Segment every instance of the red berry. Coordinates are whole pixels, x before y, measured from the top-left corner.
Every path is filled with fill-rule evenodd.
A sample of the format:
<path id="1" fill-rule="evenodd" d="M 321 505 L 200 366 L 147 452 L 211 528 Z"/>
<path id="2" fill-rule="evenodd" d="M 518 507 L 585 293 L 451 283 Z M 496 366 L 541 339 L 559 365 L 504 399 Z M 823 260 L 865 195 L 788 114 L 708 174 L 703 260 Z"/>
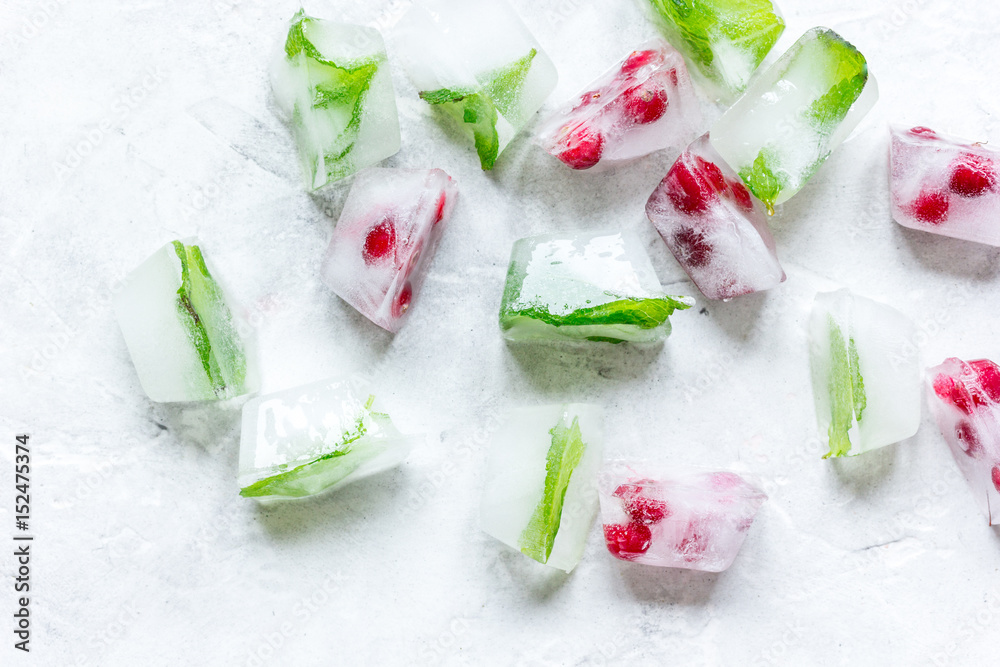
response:
<path id="1" fill-rule="evenodd" d="M 704 554 L 708 547 L 708 537 L 704 530 L 695 522 L 689 522 L 685 536 L 677 547 L 677 552 L 688 562 L 692 562 L 700 559 Z"/>
<path id="2" fill-rule="evenodd" d="M 631 75 L 644 66 L 653 62 L 658 57 L 658 52 L 651 50 L 644 50 L 642 51 L 635 51 L 630 54 L 623 63 L 620 70 L 623 75 Z"/>
<path id="3" fill-rule="evenodd" d="M 931 129 L 923 126 L 917 126 L 910 129 L 909 132 L 910 133 L 917 136 L 921 136 L 929 138 L 937 138 L 937 133 Z"/>
<path id="4" fill-rule="evenodd" d="M 729 188 L 737 205 L 744 211 L 748 213 L 752 212 L 753 208 L 753 203 L 751 195 L 748 189 L 740 181 L 728 181 Z"/>
<path id="5" fill-rule="evenodd" d="M 993 362 L 987 359 L 969 361 L 968 364 L 975 372 L 980 386 L 991 402 L 1000 403 L 1000 368 Z"/>
<path id="6" fill-rule="evenodd" d="M 969 153 L 965 153 L 957 158 L 952 164 L 951 169 L 950 187 L 952 191 L 964 197 L 976 197 L 983 194 L 995 186 L 997 179 L 996 169 L 991 161 L 987 158 Z"/>
<path id="7" fill-rule="evenodd" d="M 563 142 L 566 147 L 557 157 L 571 168 L 579 170 L 591 168 L 599 162 L 603 151 L 604 143 L 604 137 L 600 132 L 581 126 L 566 136 Z"/>
<path id="8" fill-rule="evenodd" d="M 668 100 L 666 90 L 650 81 L 628 89 L 621 95 L 624 101 L 624 108 L 627 115 L 632 121 L 638 124 L 648 124 L 660 119 L 665 113 L 668 106 Z"/>
<path id="9" fill-rule="evenodd" d="M 603 529 L 608 550 L 616 557 L 623 560 L 633 560 L 640 556 L 648 550 L 651 542 L 651 530 L 645 525 L 633 522 L 626 525 L 620 524 L 604 525 Z"/>
<path id="10" fill-rule="evenodd" d="M 971 457 L 976 457 L 982 450 L 978 434 L 970 422 L 963 420 L 956 425 L 956 436 L 965 454 Z"/>
<path id="11" fill-rule="evenodd" d="M 680 256 L 676 258 L 682 263 L 694 267 L 701 267 L 709 262 L 713 249 L 711 244 L 707 242 L 702 233 L 692 228 L 683 228 L 674 235 L 673 239 L 678 248 Z"/>
<path id="12" fill-rule="evenodd" d="M 930 224 L 938 224 L 945 221 L 947 218 L 949 206 L 949 198 L 945 193 L 933 191 L 923 191 L 918 196 L 914 202 L 912 208 L 913 214 L 917 219 Z"/>
<path id="13" fill-rule="evenodd" d="M 635 522 L 646 524 L 656 523 L 671 514 L 666 503 L 646 495 L 642 486 L 634 484 L 624 484 L 619 486 L 612 495 L 621 499 L 625 510 Z"/>
<path id="14" fill-rule="evenodd" d="M 370 265 L 393 257 L 396 245 L 396 233 L 394 223 L 391 217 L 385 217 L 367 231 L 363 247 L 363 257 L 366 264 Z"/>
<path id="15" fill-rule="evenodd" d="M 970 415 L 974 412 L 972 405 L 973 401 L 972 397 L 968 390 L 964 385 L 948 375 L 942 374 L 936 377 L 933 382 L 933 387 L 935 392 L 941 399 L 954 405 L 965 414 Z"/>
<path id="16" fill-rule="evenodd" d="M 412 287 L 411 283 L 407 281 L 393 303 L 391 308 L 392 316 L 396 318 L 400 317 L 405 313 L 409 306 L 412 298 Z"/>
<path id="17" fill-rule="evenodd" d="M 444 216 L 444 210 L 446 203 L 446 194 L 442 192 L 438 200 L 436 210 L 435 218 L 433 224 L 436 224 L 442 221 Z"/>
<path id="18" fill-rule="evenodd" d="M 1000 493 L 1000 466 L 994 466 L 991 471 L 991 478 L 995 489 Z"/>
<path id="19" fill-rule="evenodd" d="M 725 179 L 718 166 L 696 156 L 690 163 L 686 160 L 678 159 L 671 168 L 664 179 L 668 196 L 676 208 L 687 214 L 702 213 L 717 199 L 717 191 L 725 187 Z"/>

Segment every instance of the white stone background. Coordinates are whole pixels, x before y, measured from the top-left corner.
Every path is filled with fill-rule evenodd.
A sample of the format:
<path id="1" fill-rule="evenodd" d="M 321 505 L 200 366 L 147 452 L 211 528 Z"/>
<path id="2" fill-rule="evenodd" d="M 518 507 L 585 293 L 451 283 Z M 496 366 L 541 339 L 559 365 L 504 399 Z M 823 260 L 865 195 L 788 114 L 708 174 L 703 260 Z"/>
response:
<path id="1" fill-rule="evenodd" d="M 1000 6 L 993 2 L 781 0 L 788 27 L 768 63 L 814 24 L 833 27 L 865 52 L 882 95 L 870 117 L 772 222 L 788 281 L 770 292 L 723 303 L 706 302 L 687 281 L 643 215 L 643 202 L 677 155 L 669 149 L 607 174 L 570 173 L 522 136 L 485 175 L 469 145 L 454 143 L 419 99 L 394 59 L 391 30 L 403 3 L 311 0 L 311 15 L 379 25 L 387 35 L 404 145 L 386 166 L 443 167 L 460 183 L 461 198 L 406 326 L 395 338 L 371 325 L 319 283 L 319 264 L 346 191 L 340 186 L 312 198 L 299 185 L 288 134 L 275 117 L 265 69 L 295 1 L 6 0 L 0 6 L 0 346 L 0 540 L 13 533 L 13 436 L 32 434 L 33 632 L 30 658 L 12 649 L 12 549 L 0 547 L 0 664 L 49 665 L 521 664 L 525 665 L 992 664 L 1000 632 L 1000 541 L 976 507 L 927 411 L 917 437 L 856 459 L 823 462 L 814 424 L 804 324 L 815 291 L 841 285 L 891 304 L 918 322 L 916 348 L 926 366 L 948 357 L 1000 357 L 996 335 L 998 249 L 902 229 L 889 218 L 886 122 L 924 124 L 974 139 L 1000 139 L 994 112 L 1000 108 Z M 345 372 L 375 375 L 397 424 L 428 439 L 400 469 L 314 499 L 265 507 L 236 494 L 240 403 L 184 406 L 154 404 L 144 396 L 109 305 L 115 281 L 167 241 L 196 233 L 231 290 L 258 320 L 265 392 Z M 477 509 L 489 434 L 508 405 L 568 400 L 596 401 L 606 405 L 607 453 L 743 468 L 764 476 L 769 496 L 734 567 L 722 574 L 656 569 L 611 559 L 595 524 L 582 562 L 570 576 L 536 565 L 478 530 Z M 664 285 L 699 298 L 698 308 L 674 315 L 675 333 L 662 347 L 510 347 L 500 339 L 496 318 L 510 245 L 519 237 L 542 232 L 631 228 L 643 236 Z M 514 0 L 514 5 L 559 68 L 561 78 L 543 113 L 569 97 L 655 31 L 640 0 Z M 706 102 L 706 123 L 720 113 Z"/>

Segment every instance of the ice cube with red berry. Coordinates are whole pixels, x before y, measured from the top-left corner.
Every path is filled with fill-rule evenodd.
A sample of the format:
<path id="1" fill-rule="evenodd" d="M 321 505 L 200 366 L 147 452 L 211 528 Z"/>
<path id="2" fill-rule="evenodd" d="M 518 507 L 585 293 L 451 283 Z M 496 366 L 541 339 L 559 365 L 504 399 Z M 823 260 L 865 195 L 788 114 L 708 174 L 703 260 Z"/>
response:
<path id="1" fill-rule="evenodd" d="M 939 365 L 928 370 L 926 377 L 928 402 L 932 413 L 961 471 L 971 487 L 976 502 L 991 524 L 1000 523 L 1000 366 L 987 358 L 965 362 L 956 358 L 949 358 Z"/>
<path id="2" fill-rule="evenodd" d="M 891 126 L 890 131 L 890 187 L 893 218 L 901 225 L 915 229 L 1000 247 L 1000 151 L 940 133 L 923 126 L 910 128 Z"/>
<path id="3" fill-rule="evenodd" d="M 785 280 L 785 274 L 778 262 L 774 241 L 767 223 L 763 205 L 752 196 L 740 178 L 713 148 L 706 134 L 691 144 L 678 158 L 646 202 L 647 216 L 679 263 L 702 292 L 710 299 L 728 300 L 734 297 L 772 288 Z"/>
<path id="4" fill-rule="evenodd" d="M 397 332 L 419 289 L 425 268 L 433 254 L 442 230 L 453 209 L 457 196 L 457 187 L 449 175 L 439 169 L 395 169 L 371 168 L 359 174 L 353 184 L 333 234 L 322 270 L 323 281 L 339 296 L 373 322 L 391 332 Z"/>
<path id="5" fill-rule="evenodd" d="M 767 497 L 756 482 L 730 471 L 720 471 L 650 462 L 631 462 L 623 460 L 607 461 L 599 474 L 598 485 L 605 542 L 610 553 L 619 559 L 649 565 L 719 572 L 728 568 L 736 557 L 759 509 Z"/>
<path id="6" fill-rule="evenodd" d="M 643 44 L 589 85 L 585 91 L 571 99 L 546 120 L 538 134 L 537 141 L 545 150 L 571 168 L 579 170 L 607 167 L 643 156 L 658 150 L 687 143 L 698 130 L 702 116 L 683 58 L 676 50 L 664 41 L 658 39 Z"/>

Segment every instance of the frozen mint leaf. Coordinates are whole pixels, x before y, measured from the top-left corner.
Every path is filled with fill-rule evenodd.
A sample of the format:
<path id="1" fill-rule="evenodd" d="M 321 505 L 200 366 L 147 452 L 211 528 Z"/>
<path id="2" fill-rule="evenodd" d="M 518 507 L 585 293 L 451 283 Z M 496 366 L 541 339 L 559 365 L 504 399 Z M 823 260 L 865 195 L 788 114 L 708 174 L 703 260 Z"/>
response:
<path id="1" fill-rule="evenodd" d="M 432 91 L 420 91 L 419 96 L 429 103 L 441 109 L 461 124 L 468 127 L 472 131 L 475 145 L 483 170 L 492 170 L 499 152 L 499 139 L 496 128 L 498 116 L 496 108 L 487 96 L 478 92 L 446 89 L 444 88 Z"/>
<path id="2" fill-rule="evenodd" d="M 777 171 L 774 163 L 777 159 L 776 153 L 766 147 L 761 150 L 751 166 L 740 169 L 739 174 L 751 192 L 764 203 L 770 216 L 774 214 L 774 203 L 786 183 L 786 178 L 782 173 Z"/>
<path id="3" fill-rule="evenodd" d="M 196 351 L 213 390 L 218 397 L 223 397 L 241 389 L 245 380 L 246 368 L 246 356 L 223 292 L 211 275 L 198 246 L 186 246 L 178 240 L 172 243 L 181 266 L 181 284 L 177 291 L 177 312 Z"/>
<path id="4" fill-rule="evenodd" d="M 831 414 L 831 422 L 828 430 L 829 440 L 829 451 L 823 458 L 845 456 L 850 452 L 852 446 L 849 433 L 854 421 L 855 406 L 854 401 L 854 388 L 856 383 L 863 386 L 860 374 L 857 370 L 857 365 L 850 360 L 857 357 L 856 346 L 853 350 L 853 355 L 849 352 L 848 344 L 840 328 L 832 317 L 828 317 L 830 347 L 829 352 L 831 365 L 828 384 Z"/>
<path id="5" fill-rule="evenodd" d="M 532 62 L 537 53 L 536 49 L 532 48 L 525 56 L 487 75 L 484 89 L 499 110 L 506 118 L 518 121 L 520 116 L 521 94 L 522 88 L 527 75 L 531 68 Z"/>
<path id="6" fill-rule="evenodd" d="M 577 417 L 567 426 L 565 413 L 560 421 L 549 431 L 552 437 L 551 444 L 546 457 L 546 475 L 544 483 L 543 495 L 526 527 L 519 538 L 522 553 L 542 563 L 548 562 L 560 525 L 565 496 L 574 470 L 581 460 L 586 450 L 586 445 L 583 441 Z"/>
<path id="7" fill-rule="evenodd" d="M 860 371 L 860 360 L 855 341 L 852 336 L 849 340 L 848 357 L 851 372 L 852 390 L 852 399 L 856 420 L 860 423 L 866 404 L 866 397 L 863 378 Z"/>
<path id="8" fill-rule="evenodd" d="M 690 308 L 691 304 L 681 298 L 665 296 L 652 298 L 624 298 L 594 307 L 576 309 L 564 315 L 552 314 L 548 308 L 540 306 L 518 309 L 509 305 L 501 313 L 501 325 L 510 318 L 521 316 L 538 320 L 557 327 L 566 326 L 623 325 L 634 326 L 640 329 L 651 329 L 662 325 L 674 311 Z"/>
<path id="9" fill-rule="evenodd" d="M 864 72 L 842 80 L 821 97 L 813 102 L 808 109 L 807 114 L 814 127 L 822 132 L 831 133 L 846 116 L 851 107 L 860 95 L 867 82 L 867 67 Z"/>

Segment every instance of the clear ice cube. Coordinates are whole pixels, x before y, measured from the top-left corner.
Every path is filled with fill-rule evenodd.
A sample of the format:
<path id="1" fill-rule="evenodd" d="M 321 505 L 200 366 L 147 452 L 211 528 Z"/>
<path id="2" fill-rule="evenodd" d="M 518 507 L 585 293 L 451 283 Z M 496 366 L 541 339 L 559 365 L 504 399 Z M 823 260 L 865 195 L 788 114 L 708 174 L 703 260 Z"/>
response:
<path id="1" fill-rule="evenodd" d="M 597 476 L 605 543 L 610 553 L 621 560 L 656 566 L 718 572 L 728 569 L 736 557 L 759 509 L 768 498 L 758 485 L 733 472 L 704 470 L 683 466 L 613 460 L 605 463 Z"/>
<path id="2" fill-rule="evenodd" d="M 196 237 L 168 243 L 127 276 L 123 289 L 114 296 L 113 307 L 142 387 L 151 400 L 159 402 L 179 402 L 227 399 L 258 391 L 259 385 L 254 329 L 242 318 L 242 309 L 230 300 L 211 270 Z"/>
<path id="3" fill-rule="evenodd" d="M 400 132 L 393 88 L 383 40 L 377 29 L 309 17 L 301 10 L 292 18 L 286 40 L 271 67 L 271 82 L 276 101 L 291 123 L 308 188 L 315 189 L 345 177 L 395 154 L 400 149 Z"/>
<path id="4" fill-rule="evenodd" d="M 573 169 L 604 168 L 643 156 L 658 150 L 686 143 L 695 135 L 702 117 L 683 59 L 678 52 L 662 40 L 653 40 L 639 47 L 548 118 L 538 133 L 538 143 L 548 152 Z"/>
<path id="5" fill-rule="evenodd" d="M 1000 188 L 998 184 L 998 168 L 1000 164 L 1000 151 L 939 133 L 925 127 L 906 128 L 895 126 L 890 129 L 890 179 L 892 214 L 898 224 L 915 229 L 1000 247 Z"/>
<path id="6" fill-rule="evenodd" d="M 397 332 L 418 291 L 443 229 L 454 207 L 458 192 L 454 181 L 442 170 L 369 168 L 356 177 L 334 231 L 322 269 L 323 281 L 339 296 L 373 322 L 391 332 Z"/>
<path id="7" fill-rule="evenodd" d="M 672 329 L 668 317 L 676 310 L 689 308 L 694 302 L 691 298 L 668 296 L 664 292 L 641 242 L 631 233 L 586 233 L 570 236 L 558 234 L 543 235 L 519 239 L 513 246 L 500 312 L 500 323 L 504 337 L 510 340 L 578 340 L 651 342 L 666 338 Z"/>
<path id="8" fill-rule="evenodd" d="M 846 288 L 834 292 L 817 294 L 809 322 L 810 349 L 813 389 L 820 431 L 828 436 L 829 452 L 823 457 L 855 455 L 901 441 L 915 434 L 920 423 L 920 377 L 919 360 L 914 341 L 916 330 L 912 322 L 894 308 L 853 294 Z"/>
<path id="9" fill-rule="evenodd" d="M 841 144 L 877 101 L 877 86 L 864 57 L 858 50 L 832 30 L 818 27 L 808 31 L 775 63 L 757 78 L 740 99 L 717 121 L 711 132 L 711 142 L 717 151 L 742 178 L 752 193 L 764 202 L 769 211 L 798 192 L 837 146 Z"/>
<path id="10" fill-rule="evenodd" d="M 987 359 L 966 362 L 956 358 L 949 358 L 938 366 L 928 369 L 926 377 L 928 403 L 932 413 L 960 469 L 970 486 L 977 504 L 992 526 L 1000 522 L 1000 366 Z"/>
<path id="11" fill-rule="evenodd" d="M 750 79 L 784 30 L 785 23 L 776 5 L 769 0 L 704 0 L 680 2 L 676 0 L 650 0 L 652 6 L 662 20 L 661 25 L 670 42 L 680 49 L 701 75 L 708 87 L 719 97 L 729 101 L 745 89 Z"/>
<path id="12" fill-rule="evenodd" d="M 596 480 L 603 444 L 603 415 L 600 406 L 584 404 L 563 404 L 514 409 L 493 438 L 481 506 L 481 527 L 487 533 L 538 562 L 569 572 L 579 563 L 598 505 Z"/>
<path id="13" fill-rule="evenodd" d="M 396 29 L 398 52 L 410 77 L 421 98 L 452 119 L 465 134 L 472 136 L 483 170 L 492 169 L 498 156 L 537 110 L 554 88 L 557 80 L 555 67 L 513 9 L 503 0 L 484 0 L 477 2 L 462 0 L 427 0 L 418 3 L 402 18 Z"/>
<path id="14" fill-rule="evenodd" d="M 242 496 L 261 499 L 306 497 L 335 486 L 341 486 L 396 466 L 403 461 L 419 438 L 400 434 L 393 425 L 388 415 L 381 411 L 374 396 L 362 391 L 351 380 L 335 378 L 258 397 L 247 402 L 243 409 L 238 478 Z"/>
<path id="15" fill-rule="evenodd" d="M 773 238 L 767 223 L 763 206 L 750 194 L 738 176 L 713 149 L 706 134 L 694 142 L 678 158 L 646 202 L 646 214 L 678 262 L 707 298 L 726 300 L 741 295 L 772 288 L 785 280 L 785 274 L 778 262 Z"/>

